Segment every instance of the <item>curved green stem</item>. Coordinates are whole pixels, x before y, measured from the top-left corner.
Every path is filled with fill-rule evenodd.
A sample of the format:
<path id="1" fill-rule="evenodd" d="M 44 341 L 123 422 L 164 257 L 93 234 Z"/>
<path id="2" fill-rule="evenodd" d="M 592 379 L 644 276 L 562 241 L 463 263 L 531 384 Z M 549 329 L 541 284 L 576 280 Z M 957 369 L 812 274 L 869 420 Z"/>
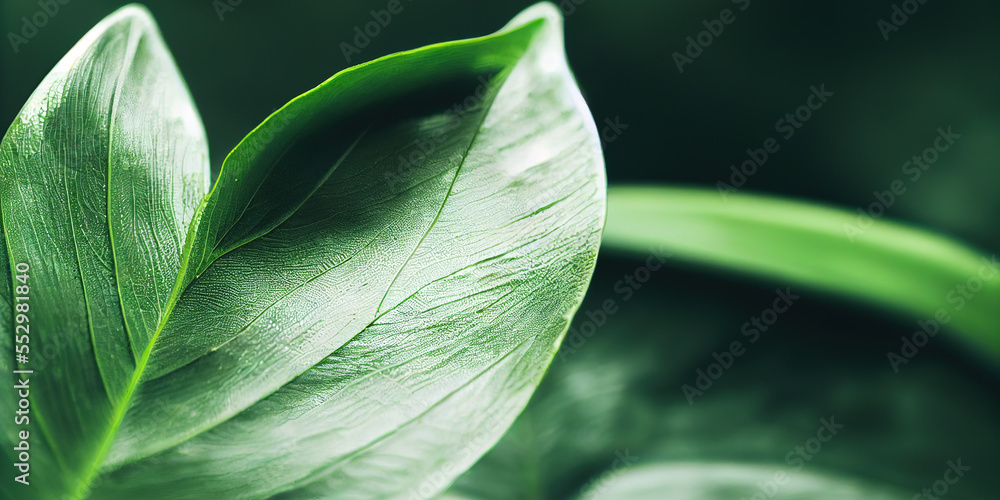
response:
<path id="1" fill-rule="evenodd" d="M 1000 271 L 996 255 L 988 255 L 936 234 L 878 218 L 866 218 L 858 213 L 772 197 L 730 193 L 724 198 L 712 189 L 619 186 L 609 189 L 609 216 L 603 239 L 605 247 L 633 252 L 648 252 L 651 248 L 668 251 L 680 259 L 742 272 L 851 297 L 911 315 L 932 329 L 932 321 L 947 325 L 976 350 L 985 353 L 991 360 L 1000 364 Z"/>

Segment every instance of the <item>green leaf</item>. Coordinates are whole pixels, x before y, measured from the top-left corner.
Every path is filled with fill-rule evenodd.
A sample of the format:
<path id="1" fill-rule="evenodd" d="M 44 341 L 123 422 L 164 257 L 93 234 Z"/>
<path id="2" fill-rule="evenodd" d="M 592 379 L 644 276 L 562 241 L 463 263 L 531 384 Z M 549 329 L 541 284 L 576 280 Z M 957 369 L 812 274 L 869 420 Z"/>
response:
<path id="1" fill-rule="evenodd" d="M 914 495 L 859 481 L 810 473 L 794 474 L 789 475 L 782 466 L 693 463 L 664 463 L 641 467 L 623 472 L 619 475 L 608 476 L 603 482 L 599 482 L 578 498 L 597 500 L 659 500 L 667 498 L 674 500 L 729 500 L 739 498 L 764 498 L 778 500 L 910 500 Z"/>
<path id="2" fill-rule="evenodd" d="M 31 486 L 14 483 L 9 475 L 2 481 L 8 498 L 62 498 L 66 492 L 83 492 L 132 393 L 134 369 L 164 311 L 178 272 L 187 226 L 209 186 L 208 152 L 204 131 L 187 89 L 147 11 L 128 6 L 99 23 L 57 65 L 28 100 L 0 144 L 0 195 L 7 267 L 2 278 L 17 287 L 25 284 L 7 274 L 22 263 L 31 267 L 27 274 L 28 300 L 29 363 L 21 366 L 36 371 L 29 377 L 31 409 L 29 426 L 10 426 L 18 399 L 9 363 L 14 362 L 10 286 L 4 286 L 2 370 L 5 459 L 11 457 L 15 429 L 31 432 Z"/>
<path id="3" fill-rule="evenodd" d="M 61 437 L 77 454 L 48 450 L 42 455 L 64 464 L 68 486 L 80 497 L 90 487 L 92 498 L 318 498 L 405 498 L 434 495 L 493 445 L 525 405 L 551 359 L 589 282 L 603 225 L 605 184 L 597 131 L 564 59 L 560 13 L 549 3 L 526 10 L 497 34 L 392 55 L 344 71 L 287 104 L 254 130 L 228 155 L 214 188 L 197 208 L 179 256 L 171 255 L 170 268 L 118 272 L 135 281 L 168 274 L 171 286 L 152 303 L 131 302 L 125 292 L 117 309 L 92 300 L 97 294 L 114 295 L 115 281 L 97 284 L 62 304 L 79 346 L 73 359 L 60 358 L 35 378 L 63 385 L 66 372 L 105 356 L 126 366 L 120 373 L 82 372 L 73 398 L 52 399 L 35 410 L 46 422 L 59 419 L 59 429 L 86 426 L 88 431 Z M 70 279 L 81 274 L 72 266 L 50 267 L 40 248 L 23 239 L 34 215 L 6 197 L 31 182 L 22 175 L 4 175 L 4 223 L 13 261 L 31 261 L 40 275 Z M 161 254 L 142 237 L 129 247 L 97 223 L 79 237 L 93 253 L 75 252 L 82 264 L 99 266 L 101 252 L 113 251 L 118 260 Z M 132 8 L 102 24 L 87 40 L 103 40 L 123 18 L 149 18 Z M 118 321 L 87 325 L 87 311 L 120 311 Z M 90 190 L 77 195 L 86 208 L 117 203 Z M 4 166 L 44 172 L 25 157 L 12 157 Z M 19 150 L 18 135 L 7 136 L 3 151 Z M 49 297 L 53 283 L 37 283 L 36 295 Z M 110 162 L 103 167 L 115 177 L 118 166 Z M 85 148 L 84 142 L 58 145 L 62 148 Z M 5 219 L 12 214 L 24 222 L 12 225 Z M 45 221 L 64 230 L 67 221 Z M 119 351 L 102 354 L 105 344 Z"/>
<path id="4" fill-rule="evenodd" d="M 878 218 L 867 228 L 856 213 L 772 197 L 728 193 L 725 200 L 714 190 L 654 187 L 618 186 L 609 190 L 609 224 L 604 238 L 608 248 L 644 253 L 650 245 L 662 246 L 681 259 L 765 277 L 787 284 L 802 285 L 867 301 L 931 322 L 941 314 L 966 343 L 995 363 L 1000 361 L 1000 337 L 996 328 L 1000 321 L 1000 275 L 995 255 L 988 256 L 939 235 Z"/>

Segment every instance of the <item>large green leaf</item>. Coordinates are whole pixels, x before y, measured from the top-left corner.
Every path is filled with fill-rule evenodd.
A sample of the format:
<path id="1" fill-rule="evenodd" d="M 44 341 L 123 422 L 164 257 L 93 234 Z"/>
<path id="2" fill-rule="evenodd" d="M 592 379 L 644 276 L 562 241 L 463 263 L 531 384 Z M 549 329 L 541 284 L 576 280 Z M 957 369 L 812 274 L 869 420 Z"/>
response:
<path id="1" fill-rule="evenodd" d="M 437 493 L 488 449 L 521 411 L 545 370 L 590 280 L 604 217 L 604 174 L 597 131 L 565 62 L 558 9 L 544 3 L 521 14 L 497 34 L 400 53 L 348 69 L 287 104 L 246 137 L 227 158 L 214 188 L 198 207 L 180 253 L 163 255 L 141 234 L 122 242 L 114 225 L 99 219 L 79 232 L 80 248 L 57 241 L 76 262 L 50 262 L 43 257 L 47 244 L 37 244 L 24 234 L 39 215 L 8 197 L 33 185 L 47 189 L 36 198 L 66 204 L 66 179 L 34 180 L 47 171 L 20 144 L 48 109 L 33 98 L 3 143 L 5 169 L 3 207 L 12 262 L 32 262 L 35 294 L 62 305 L 38 312 L 31 322 L 61 321 L 76 330 L 60 332 L 75 346 L 72 357 L 59 357 L 35 379 L 63 388 L 63 397 L 40 388 L 32 407 L 44 422 L 67 433 L 53 440 L 66 448 L 39 452 L 56 463 L 42 476 L 63 467 L 66 484 L 51 489 L 94 498 L 406 498 Z M 131 7 L 111 17 L 81 44 L 81 52 L 134 23 L 155 34 L 145 12 Z M 83 207 L 141 206 L 147 200 L 107 196 L 102 190 L 70 191 L 70 202 Z M 118 273 L 119 279 L 59 290 L 45 279 L 79 280 L 80 269 L 105 267 Z M 70 74 L 104 83 L 107 70 L 83 71 L 87 56 L 60 64 Z M 168 275 L 170 285 L 134 298 L 124 281 L 159 280 Z M 137 166 L 96 157 L 94 169 L 113 179 Z M 84 149 L 91 141 L 57 142 L 55 131 L 44 139 L 51 148 Z M 141 269 L 123 268 L 118 261 L 143 263 L 142 256 L 170 262 Z M 64 233 L 78 210 L 66 209 L 64 219 L 45 219 Z M 65 378 L 71 370 L 79 385 L 68 398 Z M 69 114 L 80 105 L 64 95 L 58 100 Z M 103 107 L 107 122 L 119 123 L 114 107 Z M 154 142 L 164 164 L 173 149 Z M 145 126 L 160 126 L 154 116 L 142 115 Z M 97 322 L 92 319 L 110 311 L 119 315 Z"/>
<path id="2" fill-rule="evenodd" d="M 919 330 L 916 319 L 929 325 L 926 330 L 937 330 L 933 323 L 945 323 L 993 363 L 1000 363 L 1000 306 L 1000 270 L 996 255 L 986 255 L 936 234 L 880 219 L 865 219 L 856 213 L 777 198 L 733 193 L 723 200 L 715 190 L 655 187 L 615 186 L 609 192 L 609 223 L 604 242 L 611 248 L 643 253 L 649 245 L 662 246 L 685 260 L 768 277 L 777 281 L 838 293 L 876 303 L 915 317 L 913 330 Z"/>

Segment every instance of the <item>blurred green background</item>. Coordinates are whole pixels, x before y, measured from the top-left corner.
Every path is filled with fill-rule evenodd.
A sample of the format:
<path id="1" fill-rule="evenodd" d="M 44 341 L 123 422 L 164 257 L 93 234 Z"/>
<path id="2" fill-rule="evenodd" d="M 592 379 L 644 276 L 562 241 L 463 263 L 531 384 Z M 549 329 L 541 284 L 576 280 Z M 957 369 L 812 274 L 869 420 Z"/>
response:
<path id="1" fill-rule="evenodd" d="M 812 2 L 751 0 L 744 12 L 731 0 L 675 2 L 585 0 L 566 9 L 567 54 L 600 129 L 611 120 L 628 126 L 605 144 L 609 182 L 715 186 L 769 137 L 779 138 L 780 148 L 742 187 L 748 191 L 784 195 L 856 209 L 904 175 L 902 164 L 934 143 L 938 127 L 951 127 L 961 138 L 887 210 L 888 216 L 956 238 L 991 254 L 1000 247 L 994 219 L 1000 212 L 1000 67 L 995 58 L 1000 47 L 1000 3 L 927 1 L 885 40 L 876 22 L 890 19 L 895 0 Z M 915 493 L 939 479 L 947 461 L 963 456 L 975 469 L 949 493 L 949 498 L 986 498 L 1000 490 L 1000 478 L 991 472 L 1000 465 L 996 376 L 939 336 L 896 375 L 885 358 L 913 328 L 914 320 L 809 292 L 694 405 L 688 405 L 679 388 L 712 360 L 711 354 L 740 338 L 740 326 L 771 303 L 777 283 L 760 282 L 676 264 L 654 273 L 649 285 L 624 302 L 614 284 L 639 263 L 623 255 L 605 254 L 581 312 L 599 309 L 604 299 L 619 299 L 620 310 L 578 352 L 555 364 L 528 412 L 491 456 L 459 482 L 456 492 L 482 498 L 563 498 L 573 496 L 611 465 L 617 451 L 628 449 L 644 463 L 699 460 L 784 464 L 785 453 L 810 436 L 821 417 L 842 416 L 849 430 L 807 467 L 885 483 Z M 214 171 L 231 148 L 273 110 L 349 65 L 341 49 L 386 1 L 318 2 L 244 2 L 220 15 L 211 0 L 144 2 L 154 14 L 201 111 L 208 134 Z M 7 125 L 53 64 L 96 22 L 126 2 L 118 0 L 71 0 L 16 53 L 8 38 L 41 9 L 35 0 L 0 0 L 0 121 Z M 424 44 L 492 33 L 532 1 L 403 0 L 404 9 L 351 62 L 357 63 Z M 726 8 L 735 10 L 735 20 L 680 73 L 672 57 Z M 788 141 L 775 131 L 775 122 L 805 103 L 813 85 L 835 93 Z"/>

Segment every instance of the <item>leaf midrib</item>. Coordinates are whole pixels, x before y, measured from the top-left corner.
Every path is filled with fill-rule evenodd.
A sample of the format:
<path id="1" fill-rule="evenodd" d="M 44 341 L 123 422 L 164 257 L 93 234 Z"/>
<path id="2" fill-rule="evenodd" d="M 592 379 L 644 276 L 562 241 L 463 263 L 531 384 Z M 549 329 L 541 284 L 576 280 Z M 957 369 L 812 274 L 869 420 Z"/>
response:
<path id="1" fill-rule="evenodd" d="M 128 46 L 115 89 L 110 116 L 108 138 L 108 154 L 106 162 L 107 181 L 106 202 L 107 224 L 111 246 L 116 288 L 129 352 L 134 353 L 131 330 L 126 314 L 124 302 L 122 298 L 117 254 L 114 242 L 110 211 L 111 199 L 110 195 L 111 181 L 111 147 L 114 137 L 115 124 L 118 113 L 119 100 L 125 79 L 133 64 L 140 40 L 146 34 L 131 21 L 129 25 Z M 175 294 L 172 292 L 161 321 L 154 335 L 144 351 L 142 357 L 136 361 L 136 367 L 125 393 L 116 406 L 102 374 L 102 380 L 106 393 L 114 408 L 114 418 L 111 426 L 105 434 L 90 466 L 80 482 L 73 497 L 83 499 L 88 492 L 90 486 L 110 448 L 113 439 L 122 421 L 143 373 L 157 335 L 162 329 L 176 300 Z M 91 321 L 90 302 L 87 298 L 86 288 L 83 284 L 92 345 L 96 352 L 95 338 Z M 79 266 L 79 251 L 77 247 L 77 258 Z M 76 67 L 79 61 L 75 61 L 72 67 Z M 76 243 L 76 235 L 73 231 L 74 243 Z M 185 273 L 179 271 L 178 278 Z M 69 210 L 71 219 L 73 210 Z"/>
<path id="2" fill-rule="evenodd" d="M 437 223 L 453 191 L 455 185 L 484 124 L 495 100 L 497 91 L 493 91 L 493 95 L 489 96 L 490 100 L 488 105 L 482 111 L 482 116 L 479 121 L 459 164 L 456 169 L 454 176 L 435 216 L 410 254 L 401 265 L 387 287 L 385 292 L 376 309 L 375 314 L 376 318 L 381 317 L 380 313 L 385 301 L 397 280 Z M 502 72 L 494 77 L 498 82 L 498 86 L 502 86 L 510 72 Z"/>

